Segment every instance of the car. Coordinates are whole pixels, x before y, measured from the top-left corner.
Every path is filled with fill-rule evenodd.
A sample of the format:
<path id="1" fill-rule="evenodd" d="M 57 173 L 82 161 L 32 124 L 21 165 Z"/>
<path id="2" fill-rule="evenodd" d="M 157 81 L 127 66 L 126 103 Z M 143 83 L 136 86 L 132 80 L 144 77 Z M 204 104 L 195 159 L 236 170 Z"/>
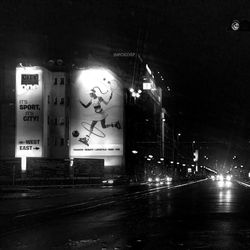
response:
<path id="1" fill-rule="evenodd" d="M 152 186 L 156 186 L 169 185 L 172 181 L 172 177 L 166 176 L 161 178 L 157 176 L 155 178 L 155 176 L 153 177 L 148 177 L 147 182 L 148 185 Z"/>
<path id="2" fill-rule="evenodd" d="M 109 186 L 122 185 L 126 185 L 130 184 L 130 179 L 126 176 L 116 176 L 114 177 L 109 177 L 102 180 L 102 184 L 105 186 Z"/>

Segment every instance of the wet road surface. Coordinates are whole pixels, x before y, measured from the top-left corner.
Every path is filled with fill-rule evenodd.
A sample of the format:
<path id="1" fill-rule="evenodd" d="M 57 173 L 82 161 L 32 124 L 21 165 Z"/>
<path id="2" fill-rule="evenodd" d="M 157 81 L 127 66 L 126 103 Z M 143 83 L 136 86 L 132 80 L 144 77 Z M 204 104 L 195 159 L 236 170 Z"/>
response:
<path id="1" fill-rule="evenodd" d="M 168 189 L 160 188 L 150 192 L 144 192 L 122 198 L 116 198 L 109 204 L 98 209 L 92 209 L 68 216 L 61 216 L 40 225 L 28 226 L 20 231 L 14 232 L 1 237 L 0 249 L 115 249 L 250 249 L 250 189 L 234 182 L 231 187 L 219 187 L 217 182 L 207 181 L 195 184 Z"/>

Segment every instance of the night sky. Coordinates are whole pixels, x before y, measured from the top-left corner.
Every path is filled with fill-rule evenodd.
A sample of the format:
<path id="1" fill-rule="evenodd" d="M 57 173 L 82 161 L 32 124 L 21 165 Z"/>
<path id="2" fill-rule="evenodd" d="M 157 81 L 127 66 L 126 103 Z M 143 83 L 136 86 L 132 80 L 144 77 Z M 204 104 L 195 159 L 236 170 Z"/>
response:
<path id="1" fill-rule="evenodd" d="M 97 42 L 109 46 L 118 45 L 113 50 L 133 50 L 138 49 L 138 31 L 142 39 L 139 50 L 143 50 L 151 65 L 164 76 L 164 86 L 171 86 L 171 94 L 166 96 L 164 102 L 165 108 L 170 110 L 178 128 L 182 130 L 184 140 L 195 140 L 215 142 L 225 142 L 226 151 L 243 152 L 245 159 L 250 151 L 250 80 L 250 32 L 234 32 L 229 29 L 231 21 L 235 19 L 245 19 L 250 20 L 250 2 L 241 0 L 226 0 L 222 1 L 214 0 L 204 1 L 184 0 L 152 1 L 148 3 L 141 1 L 46 1 L 0 1 L 0 53 L 6 57 L 10 56 L 39 56 L 44 59 L 60 55 L 66 60 L 84 54 L 88 44 Z M 21 42 L 33 39 L 38 36 L 40 40 L 34 48 L 24 47 L 22 54 L 18 48 Z M 45 48 L 44 53 L 40 53 Z"/>

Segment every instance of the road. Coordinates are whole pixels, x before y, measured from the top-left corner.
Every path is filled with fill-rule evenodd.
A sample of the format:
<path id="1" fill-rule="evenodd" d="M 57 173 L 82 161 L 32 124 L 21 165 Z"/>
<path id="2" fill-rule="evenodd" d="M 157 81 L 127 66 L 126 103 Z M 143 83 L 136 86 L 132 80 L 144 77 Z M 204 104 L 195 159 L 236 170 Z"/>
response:
<path id="1" fill-rule="evenodd" d="M 28 225 L 20 230 L 14 231 L 1 236 L 1 244 L 0 249 L 54 249 L 135 249 L 250 249 L 250 188 L 233 182 L 231 187 L 227 188 L 219 187 L 217 182 L 207 180 L 202 182 L 189 185 L 182 185 L 160 188 L 154 188 L 150 190 L 141 190 L 129 193 L 120 193 L 121 195 L 111 197 L 99 207 L 94 206 L 90 209 L 84 209 L 75 214 L 54 216 L 54 219 L 47 220 L 40 224 Z"/>

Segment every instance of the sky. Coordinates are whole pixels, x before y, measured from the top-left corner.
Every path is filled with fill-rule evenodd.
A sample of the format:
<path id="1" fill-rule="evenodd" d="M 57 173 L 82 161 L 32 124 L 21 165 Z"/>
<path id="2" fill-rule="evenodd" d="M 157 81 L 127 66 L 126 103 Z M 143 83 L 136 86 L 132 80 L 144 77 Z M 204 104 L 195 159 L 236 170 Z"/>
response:
<path id="1" fill-rule="evenodd" d="M 250 90 L 249 80 L 250 76 L 250 32 L 234 32 L 229 29 L 232 19 L 250 20 L 250 2 L 241 0 L 236 1 L 228 0 L 221 1 L 215 0 L 176 0 L 154 1 L 105 1 L 98 0 L 84 1 L 54 0 L 14 1 L 10 0 L 0 2 L 0 55 L 23 56 L 17 48 L 22 40 L 34 40 L 35 45 L 32 49 L 23 42 L 23 54 L 29 54 L 43 56 L 55 56 L 60 54 L 67 59 L 84 54 L 87 45 L 97 41 L 116 50 L 131 50 L 138 49 L 143 51 L 155 69 L 159 70 L 164 77 L 164 84 L 171 87 L 171 94 L 165 98 L 164 103 L 166 109 L 170 109 L 176 121 L 176 125 L 183 133 L 185 140 L 197 140 L 204 141 L 225 142 L 226 150 L 243 151 L 246 156 L 250 150 L 250 100 L 249 96 Z M 47 51 L 41 55 L 42 50 Z M 39 37 L 39 41 L 33 37 Z"/>

